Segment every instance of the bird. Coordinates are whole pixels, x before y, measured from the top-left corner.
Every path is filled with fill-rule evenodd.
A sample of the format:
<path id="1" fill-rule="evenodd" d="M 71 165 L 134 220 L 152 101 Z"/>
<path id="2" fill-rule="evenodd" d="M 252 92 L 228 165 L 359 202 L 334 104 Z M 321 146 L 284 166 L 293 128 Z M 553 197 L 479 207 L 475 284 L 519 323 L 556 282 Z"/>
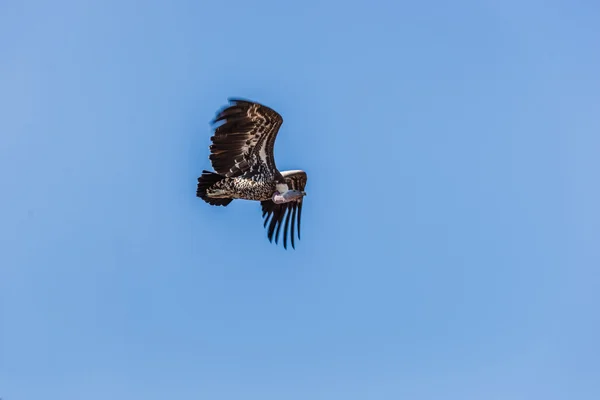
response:
<path id="1" fill-rule="evenodd" d="M 214 171 L 203 170 L 197 182 L 196 196 L 213 206 L 227 206 L 235 199 L 240 199 L 260 202 L 262 210 L 263 227 L 267 229 L 267 236 L 270 242 L 278 243 L 280 232 L 283 225 L 283 247 L 287 250 L 288 236 L 293 249 L 295 249 L 295 232 L 300 241 L 302 206 L 306 195 L 307 173 L 301 169 L 281 171 L 277 169 L 274 156 L 274 145 L 283 120 L 282 116 L 271 108 L 255 101 L 241 98 L 228 98 L 228 105 L 220 109 L 211 123 L 215 131 L 211 139 L 209 158 Z"/>

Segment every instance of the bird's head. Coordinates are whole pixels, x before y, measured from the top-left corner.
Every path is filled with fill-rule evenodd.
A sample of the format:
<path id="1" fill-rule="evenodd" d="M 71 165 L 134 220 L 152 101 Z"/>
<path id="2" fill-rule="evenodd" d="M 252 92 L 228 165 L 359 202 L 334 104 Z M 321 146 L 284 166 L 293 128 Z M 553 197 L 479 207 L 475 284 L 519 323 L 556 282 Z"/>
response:
<path id="1" fill-rule="evenodd" d="M 305 191 L 295 190 L 288 190 L 283 193 L 278 193 L 280 192 L 276 191 L 272 198 L 274 203 L 278 204 L 285 203 L 298 200 L 304 196 L 306 196 L 306 192 Z"/>

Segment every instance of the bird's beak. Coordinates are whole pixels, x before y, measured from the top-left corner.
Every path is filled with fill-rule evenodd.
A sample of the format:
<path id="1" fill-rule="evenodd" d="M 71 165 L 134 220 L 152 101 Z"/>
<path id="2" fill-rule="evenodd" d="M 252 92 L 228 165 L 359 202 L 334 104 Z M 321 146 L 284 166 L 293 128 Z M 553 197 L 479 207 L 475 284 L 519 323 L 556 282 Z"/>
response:
<path id="1" fill-rule="evenodd" d="M 304 191 L 302 191 L 303 196 L 306 196 L 308 194 Z"/>

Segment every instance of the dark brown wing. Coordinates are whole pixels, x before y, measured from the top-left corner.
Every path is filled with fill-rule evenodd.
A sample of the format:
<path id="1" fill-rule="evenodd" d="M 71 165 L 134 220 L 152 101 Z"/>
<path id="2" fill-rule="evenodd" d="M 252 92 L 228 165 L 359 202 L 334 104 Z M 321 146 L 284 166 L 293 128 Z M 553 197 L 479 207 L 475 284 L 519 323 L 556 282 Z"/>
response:
<path id="1" fill-rule="evenodd" d="M 294 241 L 296 225 L 297 225 L 297 231 L 298 239 L 300 239 L 301 215 L 302 210 L 303 198 L 298 201 L 280 204 L 276 204 L 271 200 L 261 202 L 265 228 L 268 224 L 267 233 L 270 242 L 275 234 L 275 242 L 277 245 L 280 232 L 283 224 L 283 245 L 287 250 L 287 240 L 290 236 L 292 248 L 295 248 L 295 241 Z M 282 174 L 285 179 L 289 189 L 304 190 L 307 182 L 307 174 L 303 171 L 295 170 L 293 171 L 283 171 Z M 291 230 L 290 227 L 290 220 L 291 222 Z"/>
<path id="2" fill-rule="evenodd" d="M 275 171 L 274 150 L 274 144 L 279 129 L 283 122 L 282 116 L 270 108 L 255 102 L 238 99 L 229 99 L 230 105 L 219 112 L 213 123 L 224 121 L 222 125 L 216 127 L 215 132 L 211 139 L 213 143 L 210 147 L 210 159 L 213 167 L 218 174 L 228 177 L 240 176 L 253 168 L 258 171 L 260 164 L 268 171 Z"/>

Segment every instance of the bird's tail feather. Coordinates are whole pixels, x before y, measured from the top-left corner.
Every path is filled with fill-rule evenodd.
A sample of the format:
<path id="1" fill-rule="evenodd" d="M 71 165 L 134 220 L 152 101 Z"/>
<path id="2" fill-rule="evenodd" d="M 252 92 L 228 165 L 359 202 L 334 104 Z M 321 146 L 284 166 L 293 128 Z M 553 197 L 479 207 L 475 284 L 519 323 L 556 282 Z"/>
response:
<path id="1" fill-rule="evenodd" d="M 214 184 L 226 178 L 223 176 L 216 173 L 204 170 L 202 174 L 198 179 L 197 191 L 196 195 L 203 200 L 208 203 L 212 205 L 221 206 L 227 206 L 234 199 L 228 198 L 212 198 L 207 196 L 207 190 Z"/>

